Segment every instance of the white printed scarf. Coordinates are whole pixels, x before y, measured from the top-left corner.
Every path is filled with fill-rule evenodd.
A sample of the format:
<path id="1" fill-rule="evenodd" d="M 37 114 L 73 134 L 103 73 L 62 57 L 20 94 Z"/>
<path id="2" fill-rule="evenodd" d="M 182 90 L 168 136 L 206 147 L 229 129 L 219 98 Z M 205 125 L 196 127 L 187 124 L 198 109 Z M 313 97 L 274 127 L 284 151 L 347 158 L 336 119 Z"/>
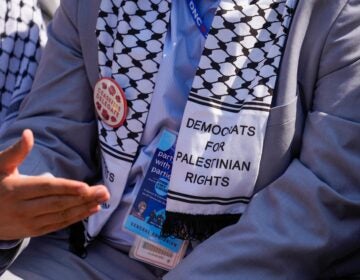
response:
<path id="1" fill-rule="evenodd" d="M 267 122 L 282 56 L 292 15 L 296 4 L 294 0 L 222 0 L 217 9 L 188 99 L 178 137 L 167 200 L 167 215 L 163 230 L 164 234 L 187 239 L 203 239 L 225 226 L 236 222 L 251 198 L 258 174 Z M 125 123 L 117 129 L 108 126 L 99 118 L 99 138 L 103 162 L 103 173 L 105 182 L 111 193 L 111 200 L 101 212 L 89 218 L 87 225 L 88 238 L 95 236 L 120 202 L 132 163 L 136 157 L 149 109 L 158 69 L 161 62 L 163 44 L 170 16 L 170 0 L 102 0 L 97 25 L 98 47 L 100 77 L 109 77 L 115 80 L 124 90 L 129 107 L 129 111 Z M 110 172 L 116 175 L 109 177 Z"/>
<path id="2" fill-rule="evenodd" d="M 37 5 L 37 0 L 9 0 L 5 1 L 0 1 L 0 125 L 7 126 L 18 114 L 19 107 L 23 99 L 30 90 L 39 61 L 42 49 L 44 47 L 47 38 L 44 24 L 40 9 Z"/>

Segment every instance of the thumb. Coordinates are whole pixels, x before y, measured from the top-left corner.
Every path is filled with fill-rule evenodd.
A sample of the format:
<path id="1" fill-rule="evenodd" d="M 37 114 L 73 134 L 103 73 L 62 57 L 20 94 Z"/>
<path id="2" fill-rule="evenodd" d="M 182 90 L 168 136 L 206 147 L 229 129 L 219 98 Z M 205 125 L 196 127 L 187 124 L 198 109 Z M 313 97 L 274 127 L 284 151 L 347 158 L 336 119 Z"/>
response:
<path id="1" fill-rule="evenodd" d="M 0 174 L 7 175 L 17 172 L 17 168 L 22 162 L 30 152 L 32 148 L 34 143 L 34 139 L 32 131 L 26 128 L 23 132 L 20 140 L 10 147 L 0 153 Z"/>

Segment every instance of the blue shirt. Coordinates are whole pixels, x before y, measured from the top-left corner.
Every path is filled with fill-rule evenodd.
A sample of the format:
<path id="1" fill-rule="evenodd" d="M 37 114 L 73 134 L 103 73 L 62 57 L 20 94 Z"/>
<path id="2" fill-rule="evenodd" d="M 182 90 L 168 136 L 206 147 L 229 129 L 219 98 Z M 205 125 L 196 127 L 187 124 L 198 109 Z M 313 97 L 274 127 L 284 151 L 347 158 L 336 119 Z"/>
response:
<path id="1" fill-rule="evenodd" d="M 201 55 L 205 44 L 205 37 L 200 31 L 188 6 L 190 1 L 173 1 L 172 4 L 169 28 L 164 45 L 163 58 L 159 70 L 147 122 L 145 128 L 141 143 L 142 147 L 138 157 L 135 162 L 130 172 L 128 183 L 121 202 L 118 208 L 113 214 L 105 226 L 101 233 L 102 237 L 114 246 L 119 245 L 128 245 L 132 243 L 133 236 L 122 229 L 124 220 L 129 211 L 129 208 L 135 199 L 136 195 L 156 147 L 159 139 L 161 129 L 165 127 L 174 131 L 178 131 L 180 126 L 181 121 L 187 100 Z M 219 0 L 206 0 L 208 1 L 195 0 L 194 2 L 205 26 L 210 28 Z"/>

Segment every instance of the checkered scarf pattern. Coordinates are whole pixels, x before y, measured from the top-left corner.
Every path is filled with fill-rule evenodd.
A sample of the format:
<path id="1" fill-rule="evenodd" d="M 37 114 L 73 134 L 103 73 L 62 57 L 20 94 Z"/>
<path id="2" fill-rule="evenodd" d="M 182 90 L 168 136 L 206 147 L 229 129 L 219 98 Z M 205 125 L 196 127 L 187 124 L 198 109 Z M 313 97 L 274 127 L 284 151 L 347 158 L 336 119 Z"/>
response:
<path id="1" fill-rule="evenodd" d="M 8 124 L 17 116 L 20 105 L 23 99 L 30 90 L 39 61 L 42 49 L 44 46 L 47 38 L 41 12 L 37 5 L 37 0 L 4 0 L 0 2 L 0 99 L 0 124 Z"/>

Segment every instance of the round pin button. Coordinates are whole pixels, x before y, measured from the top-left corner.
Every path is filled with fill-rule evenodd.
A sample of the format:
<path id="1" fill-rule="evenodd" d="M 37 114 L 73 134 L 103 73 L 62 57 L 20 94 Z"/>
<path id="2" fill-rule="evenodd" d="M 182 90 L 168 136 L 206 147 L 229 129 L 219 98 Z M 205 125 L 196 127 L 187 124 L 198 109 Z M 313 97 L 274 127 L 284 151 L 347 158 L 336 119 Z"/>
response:
<path id="1" fill-rule="evenodd" d="M 116 128 L 120 127 L 124 122 L 126 118 L 127 112 L 127 103 L 126 98 L 124 92 L 120 86 L 113 79 L 107 78 L 101 78 L 96 84 L 94 90 L 94 101 L 97 113 L 101 120 L 105 123 L 111 127 Z"/>

